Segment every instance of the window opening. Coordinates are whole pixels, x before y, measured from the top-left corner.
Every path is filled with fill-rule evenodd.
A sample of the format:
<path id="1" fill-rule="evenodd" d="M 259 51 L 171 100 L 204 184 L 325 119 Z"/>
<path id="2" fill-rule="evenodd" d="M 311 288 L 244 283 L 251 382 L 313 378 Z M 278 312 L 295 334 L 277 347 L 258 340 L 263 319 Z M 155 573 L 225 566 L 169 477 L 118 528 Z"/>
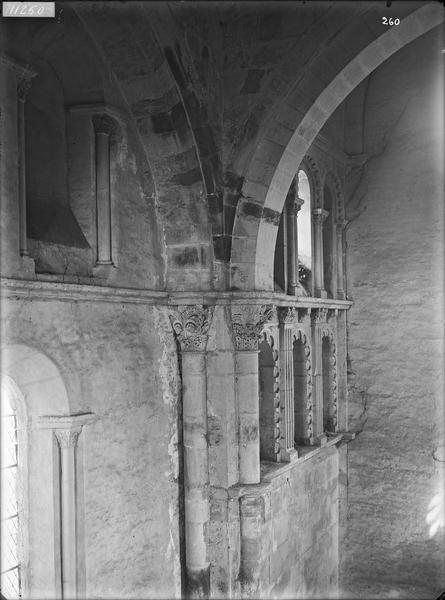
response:
<path id="1" fill-rule="evenodd" d="M 298 270 L 299 282 L 310 296 L 313 296 L 312 287 L 312 236 L 311 213 L 311 200 L 310 185 L 307 174 L 301 168 L 298 173 L 298 197 L 304 201 L 298 212 L 297 221 L 298 257 Z"/>
<path id="2" fill-rule="evenodd" d="M 17 416 L 14 393 L 11 385 L 7 385 L 6 381 L 2 381 L 1 406 L 1 592 L 4 597 L 10 599 L 21 598 L 21 572 L 18 543 L 20 514 L 19 510 L 20 482 L 18 469 L 19 461 L 19 454 L 17 428 Z"/>

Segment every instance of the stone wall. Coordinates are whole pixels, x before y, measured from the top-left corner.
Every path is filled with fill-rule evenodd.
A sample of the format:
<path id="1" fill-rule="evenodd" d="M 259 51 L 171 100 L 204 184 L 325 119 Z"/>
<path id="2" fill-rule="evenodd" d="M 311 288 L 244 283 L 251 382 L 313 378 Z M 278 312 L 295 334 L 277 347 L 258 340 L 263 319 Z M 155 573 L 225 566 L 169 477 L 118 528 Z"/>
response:
<path id="1" fill-rule="evenodd" d="M 365 107 L 364 145 L 367 161 L 347 209 L 349 224 L 347 231 L 349 274 L 348 294 L 355 303 L 349 314 L 350 396 L 351 418 L 359 436 L 349 445 L 348 530 L 343 559 L 343 591 L 354 597 L 435 598 L 443 590 L 444 564 L 444 528 L 432 533 L 431 525 L 443 516 L 443 507 L 433 519 L 431 503 L 443 497 L 443 455 L 440 463 L 440 449 L 444 442 L 443 415 L 443 227 L 443 124 L 441 112 L 443 81 L 438 68 L 441 56 L 440 32 L 434 30 L 395 54 L 370 77 Z"/>
<path id="2" fill-rule="evenodd" d="M 83 459 L 83 485 L 79 492 L 79 514 L 83 514 L 78 533 L 86 567 L 86 596 L 92 598 L 130 597 L 135 598 L 171 598 L 180 596 L 181 584 L 180 551 L 180 499 L 177 402 L 179 387 L 176 351 L 170 324 L 162 310 L 126 303 L 94 302 L 64 302 L 53 298 L 49 300 L 2 300 L 2 342 L 6 347 L 1 360 L 8 362 L 8 344 L 21 344 L 45 354 L 57 366 L 67 390 L 71 414 L 94 412 L 97 420 L 84 428 L 80 437 Z M 29 502 L 40 502 L 47 511 L 41 497 L 49 492 L 42 490 L 39 495 L 33 494 Z M 39 481 L 40 473 L 31 471 L 30 478 Z M 36 539 L 42 537 L 37 528 Z"/>

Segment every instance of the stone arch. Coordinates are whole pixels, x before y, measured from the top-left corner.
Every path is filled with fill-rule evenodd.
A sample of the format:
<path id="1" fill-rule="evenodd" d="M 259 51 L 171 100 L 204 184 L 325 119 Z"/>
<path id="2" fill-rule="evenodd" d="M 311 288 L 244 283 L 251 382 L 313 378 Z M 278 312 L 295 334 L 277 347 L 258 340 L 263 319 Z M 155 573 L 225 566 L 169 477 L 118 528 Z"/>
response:
<path id="1" fill-rule="evenodd" d="M 316 160 L 309 155 L 305 155 L 297 169 L 297 171 L 302 168 L 306 173 L 308 177 L 311 188 L 311 195 L 312 205 L 311 209 L 322 207 L 322 194 L 323 184 L 321 172 Z"/>
<path id="2" fill-rule="evenodd" d="M 312 370 L 311 347 L 310 340 L 302 329 L 298 328 L 293 332 L 293 349 L 294 371 L 294 436 L 296 444 L 308 444 L 312 443 L 314 438 L 313 431 L 313 408 L 312 385 Z M 296 344 L 300 344 L 304 353 L 304 364 L 301 365 L 303 373 L 299 373 L 295 363 L 296 355 L 295 351 Z M 301 387 L 303 392 L 302 397 L 298 398 L 296 391 L 299 387 L 297 377 L 304 377 L 304 385 Z"/>
<path id="3" fill-rule="evenodd" d="M 21 394 L 17 401 L 17 414 L 19 421 L 19 440 L 24 450 L 19 464 L 21 472 L 20 477 L 24 484 L 21 489 L 20 503 L 23 508 L 19 534 L 23 545 L 20 551 L 23 558 L 23 596 L 55 598 L 61 597 L 60 559 L 61 553 L 60 543 L 61 535 L 58 474 L 60 466 L 56 441 L 51 429 L 42 428 L 40 419 L 48 415 L 55 419 L 70 418 L 70 405 L 66 387 L 58 368 L 52 360 L 35 348 L 21 344 L 12 344 L 1 347 L 1 375 Z"/>
<path id="4" fill-rule="evenodd" d="M 15 383 L 24 397 L 28 418 L 34 419 L 42 415 L 70 415 L 70 404 L 65 384 L 54 362 L 39 350 L 22 344 L 13 344 L 2 347 L 2 357 L 1 366 L 2 374 L 11 378 Z"/>
<path id="5" fill-rule="evenodd" d="M 323 184 L 328 186 L 330 188 L 335 204 L 335 216 L 336 222 L 340 223 L 344 220 L 345 216 L 344 207 L 344 197 L 343 188 L 339 178 L 336 173 L 330 170 L 325 174 Z"/>
<path id="6" fill-rule="evenodd" d="M 275 345 L 275 341 L 273 336 L 268 331 L 264 331 L 260 337 L 259 346 L 259 354 L 258 363 L 260 404 L 259 408 L 260 452 L 260 458 L 265 460 L 280 461 L 281 448 L 280 444 L 281 432 L 280 424 L 281 418 L 280 390 L 279 385 L 279 369 L 278 364 L 279 356 L 279 352 Z"/>
<path id="7" fill-rule="evenodd" d="M 273 252 L 279 219 L 285 198 L 296 169 L 319 131 L 335 110 L 356 86 L 389 57 L 407 44 L 441 23 L 443 19 L 443 12 L 438 5 L 430 3 L 414 11 L 401 21 L 400 25 L 389 29 L 363 49 L 341 70 L 321 92 L 301 119 L 301 114 L 296 111 L 291 119 L 283 117 L 293 132 L 289 139 L 286 135 L 286 142 L 282 152 L 276 153 L 277 157 L 269 156 L 267 162 L 275 165 L 268 187 L 254 183 L 257 179 L 256 169 L 263 169 L 260 159 L 254 155 L 247 170 L 243 189 L 244 201 L 239 204 L 234 224 L 231 263 L 231 287 L 237 289 L 273 290 Z M 259 156 L 264 155 L 267 143 L 275 146 L 273 131 L 264 133 L 264 142 L 257 145 Z M 244 204 L 248 204 L 253 197 L 256 209 L 253 214 Z M 243 231 L 249 231 L 249 244 L 246 246 Z M 289 109 L 284 106 L 277 110 L 288 113 Z"/>

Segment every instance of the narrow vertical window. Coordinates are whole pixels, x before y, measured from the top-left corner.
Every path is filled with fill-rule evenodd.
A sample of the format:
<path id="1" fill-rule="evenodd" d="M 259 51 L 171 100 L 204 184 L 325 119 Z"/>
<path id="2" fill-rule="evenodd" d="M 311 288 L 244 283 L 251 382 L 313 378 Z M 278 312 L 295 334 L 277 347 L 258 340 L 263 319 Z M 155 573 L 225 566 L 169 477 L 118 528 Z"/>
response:
<path id="1" fill-rule="evenodd" d="M 324 208 L 328 214 L 323 223 L 323 260 L 324 286 L 328 297 L 332 298 L 336 297 L 336 286 L 334 262 L 334 256 L 337 250 L 334 246 L 335 233 L 334 212 L 334 206 L 331 193 L 329 188 L 325 185 L 324 192 Z"/>
<path id="2" fill-rule="evenodd" d="M 15 400 L 12 387 L 2 383 L 1 406 L 1 593 L 6 599 L 21 598 L 21 570 L 19 558 L 19 524 L 20 520 L 19 507 L 20 483 L 18 470 L 19 456 L 17 429 L 17 415 L 15 407 Z"/>
<path id="3" fill-rule="evenodd" d="M 300 283 L 309 295 L 313 296 L 312 285 L 312 237 L 311 214 L 311 197 L 309 180 L 304 170 L 300 169 L 298 173 L 298 198 L 303 201 L 300 205 L 297 222 L 298 256 L 298 278 Z"/>

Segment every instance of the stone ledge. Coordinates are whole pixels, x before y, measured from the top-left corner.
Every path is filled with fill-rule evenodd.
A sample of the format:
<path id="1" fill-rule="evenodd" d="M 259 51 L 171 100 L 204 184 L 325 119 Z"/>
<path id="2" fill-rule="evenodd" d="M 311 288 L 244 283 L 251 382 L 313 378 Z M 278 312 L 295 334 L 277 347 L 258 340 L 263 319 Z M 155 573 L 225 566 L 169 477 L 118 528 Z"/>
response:
<path id="1" fill-rule="evenodd" d="M 324 308 L 336 310 L 348 310 L 353 304 L 351 300 L 327 299 L 302 296 L 293 297 L 285 294 L 265 291 L 239 292 L 235 291 L 221 292 L 216 291 L 178 292 L 159 291 L 140 288 L 129 288 L 98 285 L 97 281 L 85 278 L 49 275 L 44 279 L 34 280 L 0 277 L 0 292 L 3 297 L 18 297 L 43 300 L 50 299 L 65 301 L 91 301 L 122 302 L 145 304 L 153 304 L 174 306 L 189 305 L 252 305 L 271 304 L 282 307 L 313 308 Z"/>

